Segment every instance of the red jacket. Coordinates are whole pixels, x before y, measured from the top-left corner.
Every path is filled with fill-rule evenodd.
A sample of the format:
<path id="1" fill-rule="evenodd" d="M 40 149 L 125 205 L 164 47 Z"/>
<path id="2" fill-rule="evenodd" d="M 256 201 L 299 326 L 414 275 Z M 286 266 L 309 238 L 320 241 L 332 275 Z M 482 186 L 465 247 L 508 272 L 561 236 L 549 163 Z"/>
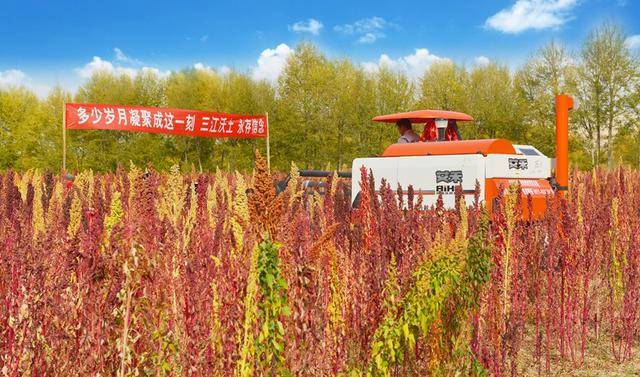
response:
<path id="1" fill-rule="evenodd" d="M 437 139 L 437 131 L 434 119 L 428 119 L 426 123 L 425 124 L 423 132 L 420 138 L 420 141 L 425 142 L 436 141 Z"/>

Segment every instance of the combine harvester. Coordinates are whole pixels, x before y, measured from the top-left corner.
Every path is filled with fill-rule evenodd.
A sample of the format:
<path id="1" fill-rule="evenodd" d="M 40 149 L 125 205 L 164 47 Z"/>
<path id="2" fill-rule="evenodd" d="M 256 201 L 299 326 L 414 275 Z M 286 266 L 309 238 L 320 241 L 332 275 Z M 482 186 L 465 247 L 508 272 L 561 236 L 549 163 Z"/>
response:
<path id="1" fill-rule="evenodd" d="M 380 157 L 358 158 L 353 161 L 351 173 L 339 173 L 339 177 L 345 178 L 352 177 L 351 198 L 355 207 L 359 204 L 360 183 L 362 166 L 375 177 L 375 187 L 378 191 L 383 177 L 394 190 L 399 185 L 405 191 L 411 184 L 415 195 L 421 195 L 425 206 L 434 205 L 441 194 L 443 199 L 444 207 L 450 209 L 455 207 L 455 188 L 461 186 L 462 193 L 468 205 L 473 204 L 476 186 L 478 181 L 480 198 L 490 209 L 501 190 L 506 190 L 513 185 L 519 185 L 523 196 L 522 209 L 525 217 L 539 218 L 546 211 L 547 197 L 561 194 L 568 189 L 568 122 L 569 112 L 573 107 L 572 97 L 560 95 L 555 99 L 556 121 L 556 156 L 555 161 L 544 155 L 535 147 L 527 145 L 515 145 L 505 139 L 461 140 L 455 123 L 474 120 L 471 116 L 457 112 L 434 110 L 423 110 L 379 116 L 372 119 L 377 122 L 395 123 L 402 119 L 407 119 L 412 123 L 435 123 L 434 140 L 390 145 Z M 333 173 L 324 171 L 307 171 L 299 172 L 306 177 L 325 177 Z M 453 132 L 456 140 L 446 141 Z"/>

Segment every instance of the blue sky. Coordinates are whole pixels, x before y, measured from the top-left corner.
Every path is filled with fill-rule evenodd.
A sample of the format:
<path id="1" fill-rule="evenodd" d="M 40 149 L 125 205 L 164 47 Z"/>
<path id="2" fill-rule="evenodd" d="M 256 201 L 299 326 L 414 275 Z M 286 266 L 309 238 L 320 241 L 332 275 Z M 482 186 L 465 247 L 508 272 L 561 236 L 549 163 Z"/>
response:
<path id="1" fill-rule="evenodd" d="M 571 48 L 577 48 L 591 29 L 606 20 L 620 23 L 629 36 L 629 45 L 635 49 L 640 47 L 640 0 L 564 0 L 428 1 L 424 0 L 400 1 L 238 1 L 60 1 L 2 0 L 0 8 L 0 86 L 25 85 L 42 94 L 57 83 L 73 91 L 95 70 L 102 69 L 132 74 L 142 69 L 151 69 L 163 74 L 186 67 L 224 71 L 229 67 L 252 74 L 256 78 L 273 79 L 278 73 L 286 57 L 301 40 L 311 41 L 330 57 L 348 57 L 372 70 L 382 62 L 415 76 L 435 60 L 448 59 L 468 65 L 481 64 L 489 58 L 516 68 L 534 51 L 552 38 L 561 41 Z"/>

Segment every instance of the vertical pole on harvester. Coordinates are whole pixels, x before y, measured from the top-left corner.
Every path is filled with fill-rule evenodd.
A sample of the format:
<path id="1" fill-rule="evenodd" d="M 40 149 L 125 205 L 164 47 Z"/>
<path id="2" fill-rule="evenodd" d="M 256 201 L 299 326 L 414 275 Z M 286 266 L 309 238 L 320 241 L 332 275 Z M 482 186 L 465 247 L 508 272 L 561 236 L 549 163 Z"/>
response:
<path id="1" fill-rule="evenodd" d="M 555 100 L 556 122 L 556 158 L 555 175 L 557 186 L 557 196 L 564 197 L 569 185 L 569 157 L 568 153 L 569 121 L 569 111 L 572 110 L 574 105 L 572 97 L 560 93 Z"/>
<path id="2" fill-rule="evenodd" d="M 266 139 L 266 151 L 267 163 L 268 171 L 270 174 L 270 129 L 268 112 L 265 113 L 266 119 L 267 132 Z"/>
<path id="3" fill-rule="evenodd" d="M 62 150 L 63 148 L 62 155 L 62 168 L 63 174 L 66 173 L 66 101 L 63 100 L 62 115 Z"/>

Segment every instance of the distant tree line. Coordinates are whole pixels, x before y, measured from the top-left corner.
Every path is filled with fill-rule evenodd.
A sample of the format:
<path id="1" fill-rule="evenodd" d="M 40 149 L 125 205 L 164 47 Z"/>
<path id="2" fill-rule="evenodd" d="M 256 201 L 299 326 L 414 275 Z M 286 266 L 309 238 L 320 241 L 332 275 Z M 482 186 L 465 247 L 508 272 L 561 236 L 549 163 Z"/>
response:
<path id="1" fill-rule="evenodd" d="M 44 100 L 25 88 L 0 88 L 0 169 L 10 168 L 23 169 L 34 167 L 56 170 L 60 168 L 62 104 L 66 101 L 185 108 L 251 114 L 270 112 L 272 166 L 286 170 L 292 161 L 305 168 L 346 168 L 354 157 L 376 155 L 398 138 L 394 126 L 370 122 L 375 115 L 424 108 L 434 108 L 467 112 L 475 118 L 474 124 L 460 125 L 464 138 L 503 137 L 522 144 L 532 144 L 549 156 L 554 156 L 554 95 L 567 92 L 575 97 L 576 107 L 571 119 L 570 157 L 575 167 L 589 168 L 599 164 L 640 166 L 640 67 L 638 55 L 625 46 L 625 33 L 616 24 L 604 24 L 592 31 L 578 51 L 571 51 L 554 40 L 534 53 L 527 62 L 515 71 L 497 62 L 467 67 L 447 60 L 432 64 L 417 82 L 385 65 L 372 72 L 347 59 L 330 59 L 310 43 L 301 43 L 289 58 L 276 84 L 253 80 L 250 75 L 233 71 L 223 74 L 210 70 L 192 68 L 172 73 L 164 79 L 149 71 L 141 71 L 134 77 L 97 72 L 73 94 L 54 88 Z M 70 170 L 92 169 L 100 171 L 114 169 L 119 165 L 152 163 L 156 168 L 166 169 L 177 162 L 186 169 L 249 169 L 253 164 L 253 148 L 264 149 L 264 140 L 207 139 L 109 131 L 68 131 L 68 166 Z"/>

